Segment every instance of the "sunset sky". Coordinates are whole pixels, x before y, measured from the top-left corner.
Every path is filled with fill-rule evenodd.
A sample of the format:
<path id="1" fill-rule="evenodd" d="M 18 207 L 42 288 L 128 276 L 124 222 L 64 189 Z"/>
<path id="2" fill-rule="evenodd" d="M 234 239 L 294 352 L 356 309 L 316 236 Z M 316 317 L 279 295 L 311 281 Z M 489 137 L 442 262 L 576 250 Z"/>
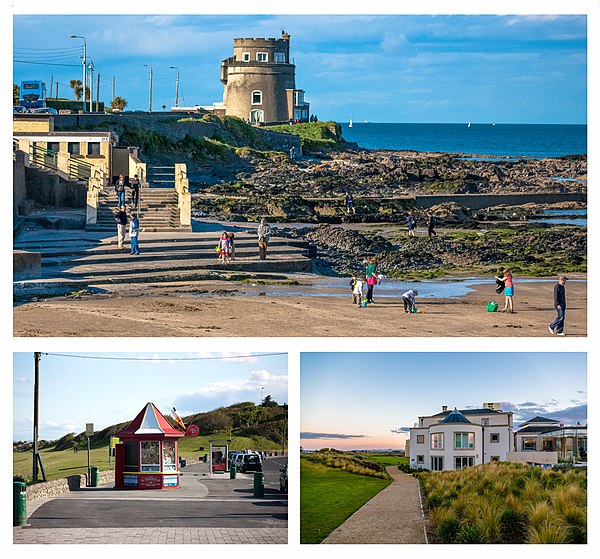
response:
<path id="1" fill-rule="evenodd" d="M 441 411 L 443 404 L 452 409 L 478 408 L 485 402 L 500 402 L 503 411 L 513 411 L 516 425 L 537 415 L 547 416 L 568 424 L 587 423 L 586 353 L 429 353 L 302 353 L 301 358 L 301 444 L 304 449 L 336 448 L 342 450 L 403 448 L 408 429 L 423 415 L 432 415 Z"/>

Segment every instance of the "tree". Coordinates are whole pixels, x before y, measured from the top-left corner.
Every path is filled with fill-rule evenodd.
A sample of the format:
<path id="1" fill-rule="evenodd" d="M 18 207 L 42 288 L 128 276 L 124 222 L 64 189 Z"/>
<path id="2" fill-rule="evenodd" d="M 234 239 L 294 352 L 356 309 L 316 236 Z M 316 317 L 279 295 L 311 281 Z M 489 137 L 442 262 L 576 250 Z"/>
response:
<path id="1" fill-rule="evenodd" d="M 111 102 L 111 108 L 114 109 L 122 111 L 128 104 L 125 98 L 121 97 L 122 96 L 116 96 Z"/>
<path id="2" fill-rule="evenodd" d="M 263 400 L 261 404 L 264 407 L 275 407 L 279 406 L 277 402 L 273 400 L 271 395 L 267 395 Z"/>
<path id="3" fill-rule="evenodd" d="M 20 88 L 17 84 L 13 84 L 13 104 L 14 106 L 18 105 L 20 97 Z"/>
<path id="4" fill-rule="evenodd" d="M 70 80 L 69 86 L 74 90 L 75 100 L 80 101 L 82 96 L 83 90 L 82 84 L 81 80 Z"/>

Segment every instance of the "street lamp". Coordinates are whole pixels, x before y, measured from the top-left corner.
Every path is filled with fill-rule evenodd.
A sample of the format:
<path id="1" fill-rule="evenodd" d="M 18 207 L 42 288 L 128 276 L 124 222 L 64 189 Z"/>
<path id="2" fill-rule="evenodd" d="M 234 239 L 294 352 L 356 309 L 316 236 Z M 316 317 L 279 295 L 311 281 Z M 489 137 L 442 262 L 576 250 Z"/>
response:
<path id="1" fill-rule="evenodd" d="M 91 56 L 90 58 L 90 62 L 88 66 L 89 72 L 89 79 L 90 87 L 89 89 L 90 93 L 89 98 L 90 96 L 89 103 L 89 111 L 93 113 L 93 73 L 94 69 L 93 60 Z"/>
<path id="2" fill-rule="evenodd" d="M 147 64 L 144 64 L 144 66 L 149 68 L 149 111 L 151 114 L 152 110 L 152 97 L 153 77 L 153 72 L 152 67 Z"/>
<path id="3" fill-rule="evenodd" d="M 169 67 L 172 69 L 176 69 L 177 70 L 176 77 L 176 90 L 175 107 L 178 107 L 179 87 L 179 78 L 180 76 L 179 72 L 179 68 L 174 66 Z"/>
<path id="4" fill-rule="evenodd" d="M 70 38 L 81 38 L 83 41 L 83 99 L 83 110 L 85 113 L 86 89 L 87 64 L 87 54 L 86 41 L 85 37 L 81 36 L 74 35 L 70 35 Z"/>

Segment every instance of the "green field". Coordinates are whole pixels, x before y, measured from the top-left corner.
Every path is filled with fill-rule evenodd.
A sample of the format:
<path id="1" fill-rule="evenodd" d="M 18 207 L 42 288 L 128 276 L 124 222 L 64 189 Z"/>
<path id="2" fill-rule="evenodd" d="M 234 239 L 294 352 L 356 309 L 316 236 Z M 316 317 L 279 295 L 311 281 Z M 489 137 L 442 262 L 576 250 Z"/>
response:
<path id="1" fill-rule="evenodd" d="M 408 464 L 410 460 L 406 457 L 402 456 L 398 456 L 387 454 L 372 454 L 363 454 L 362 456 L 371 461 L 383 464 L 386 466 L 396 466 L 399 464 Z"/>
<path id="2" fill-rule="evenodd" d="M 391 479 L 384 479 L 351 473 L 311 462 L 301 457 L 301 477 L 300 481 L 301 495 L 301 543 L 319 543 L 331 532 L 374 496 L 391 483 Z"/>

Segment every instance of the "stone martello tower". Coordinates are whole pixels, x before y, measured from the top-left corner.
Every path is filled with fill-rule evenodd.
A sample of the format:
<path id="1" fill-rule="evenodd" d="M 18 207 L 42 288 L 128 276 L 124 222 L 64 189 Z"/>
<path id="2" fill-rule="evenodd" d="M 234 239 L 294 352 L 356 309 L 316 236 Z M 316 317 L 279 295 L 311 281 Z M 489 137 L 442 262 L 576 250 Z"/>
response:
<path id="1" fill-rule="evenodd" d="M 254 124 L 309 120 L 309 104 L 304 102 L 304 91 L 295 88 L 295 65 L 290 62 L 290 35 L 282 31 L 282 38 L 234 38 L 234 55 L 222 61 L 221 68 L 221 81 L 224 85 L 223 109 L 226 115 L 238 117 Z"/>

